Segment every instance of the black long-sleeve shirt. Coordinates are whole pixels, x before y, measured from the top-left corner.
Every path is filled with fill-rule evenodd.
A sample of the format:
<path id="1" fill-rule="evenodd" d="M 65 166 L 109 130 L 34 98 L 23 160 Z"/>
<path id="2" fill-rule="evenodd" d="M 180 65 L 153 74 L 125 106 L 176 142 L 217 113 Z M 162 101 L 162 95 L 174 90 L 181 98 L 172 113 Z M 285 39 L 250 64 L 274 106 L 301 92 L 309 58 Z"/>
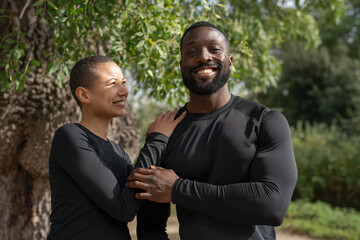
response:
<path id="1" fill-rule="evenodd" d="M 297 170 L 292 147 L 290 131 L 287 121 L 283 115 L 262 105 L 233 95 L 226 105 L 212 112 L 203 114 L 194 114 L 188 113 L 174 131 L 169 141 L 161 166 L 172 169 L 181 177 L 174 184 L 172 196 L 172 202 L 176 204 L 180 227 L 179 231 L 181 239 L 208 239 L 254 239 L 275 239 L 275 231 L 273 226 L 280 225 L 285 217 L 297 179 Z M 138 213 L 138 239 L 168 239 L 165 233 L 166 221 L 168 214 L 168 205 L 146 202 Z M 178 112 L 185 111 L 185 107 Z"/>
<path id="2" fill-rule="evenodd" d="M 49 160 L 49 166 L 52 212 L 50 217 L 51 227 L 48 239 L 57 239 L 61 240 L 70 239 L 130 239 L 127 223 L 132 220 L 140 207 L 141 201 L 135 199 L 133 190 L 125 187 L 128 175 L 133 168 L 131 161 L 121 146 L 111 141 L 107 141 L 97 136 L 80 124 L 66 124 L 56 131 L 53 138 Z M 139 155 L 138 162 L 145 167 L 151 164 L 158 165 L 161 155 L 166 147 L 168 139 L 165 135 L 157 133 L 148 134 L 146 142 Z"/>

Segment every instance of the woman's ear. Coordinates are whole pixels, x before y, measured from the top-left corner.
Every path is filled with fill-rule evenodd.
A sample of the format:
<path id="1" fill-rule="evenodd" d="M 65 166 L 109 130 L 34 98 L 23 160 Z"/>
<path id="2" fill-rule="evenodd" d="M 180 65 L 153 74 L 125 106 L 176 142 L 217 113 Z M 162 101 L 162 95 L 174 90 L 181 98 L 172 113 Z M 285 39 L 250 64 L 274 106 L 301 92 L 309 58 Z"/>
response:
<path id="1" fill-rule="evenodd" d="M 83 87 L 78 87 L 75 92 L 76 95 L 79 100 L 82 104 L 87 104 L 91 102 L 91 100 L 89 90 Z"/>

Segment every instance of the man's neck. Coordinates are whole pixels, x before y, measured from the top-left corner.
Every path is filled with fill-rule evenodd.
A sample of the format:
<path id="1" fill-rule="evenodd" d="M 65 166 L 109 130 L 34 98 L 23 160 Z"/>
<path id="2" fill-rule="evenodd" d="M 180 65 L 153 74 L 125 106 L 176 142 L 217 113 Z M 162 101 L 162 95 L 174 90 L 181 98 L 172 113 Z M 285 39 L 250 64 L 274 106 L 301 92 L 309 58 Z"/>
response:
<path id="1" fill-rule="evenodd" d="M 187 107 L 187 110 L 191 113 L 204 113 L 211 112 L 223 106 L 229 101 L 231 97 L 231 93 L 229 92 L 227 84 L 226 85 L 213 94 L 209 95 L 199 95 L 192 92 L 190 92 L 190 100 L 186 107 Z"/>

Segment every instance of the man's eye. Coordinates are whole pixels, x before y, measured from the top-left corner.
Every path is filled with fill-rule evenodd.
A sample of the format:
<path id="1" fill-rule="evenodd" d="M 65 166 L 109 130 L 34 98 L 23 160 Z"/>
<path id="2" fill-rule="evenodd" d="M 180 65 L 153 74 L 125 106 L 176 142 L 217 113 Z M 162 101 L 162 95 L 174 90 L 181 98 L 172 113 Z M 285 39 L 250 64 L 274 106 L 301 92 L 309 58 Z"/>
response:
<path id="1" fill-rule="evenodd" d="M 190 50 L 186 53 L 189 55 L 194 55 L 198 52 L 194 49 Z"/>
<path id="2" fill-rule="evenodd" d="M 214 52 L 218 52 L 222 50 L 219 48 L 212 48 L 211 51 Z"/>

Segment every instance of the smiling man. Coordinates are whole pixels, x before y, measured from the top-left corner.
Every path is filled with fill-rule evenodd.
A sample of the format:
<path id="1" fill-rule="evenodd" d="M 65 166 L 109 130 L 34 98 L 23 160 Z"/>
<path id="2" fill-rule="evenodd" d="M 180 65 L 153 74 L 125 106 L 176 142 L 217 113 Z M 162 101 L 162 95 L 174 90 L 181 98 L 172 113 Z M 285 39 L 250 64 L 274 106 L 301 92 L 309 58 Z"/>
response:
<path id="1" fill-rule="evenodd" d="M 284 115 L 258 103 L 230 94 L 227 83 L 232 67 L 229 39 L 224 32 L 209 22 L 197 22 L 186 30 L 181 40 L 181 71 L 184 83 L 190 93 L 190 101 L 178 111 L 187 113 L 186 117 L 175 129 L 170 139 L 160 167 L 154 167 L 150 169 L 136 168 L 129 177 L 127 187 L 145 190 L 136 194 L 136 198 L 152 200 L 144 203 L 138 214 L 138 239 L 168 239 L 166 232 L 166 222 L 169 215 L 169 202 L 175 203 L 180 227 L 179 231 L 181 239 L 189 240 L 236 239 L 276 239 L 274 227 L 280 225 L 285 217 L 297 179 L 297 170 L 292 147 L 290 130 Z"/>

